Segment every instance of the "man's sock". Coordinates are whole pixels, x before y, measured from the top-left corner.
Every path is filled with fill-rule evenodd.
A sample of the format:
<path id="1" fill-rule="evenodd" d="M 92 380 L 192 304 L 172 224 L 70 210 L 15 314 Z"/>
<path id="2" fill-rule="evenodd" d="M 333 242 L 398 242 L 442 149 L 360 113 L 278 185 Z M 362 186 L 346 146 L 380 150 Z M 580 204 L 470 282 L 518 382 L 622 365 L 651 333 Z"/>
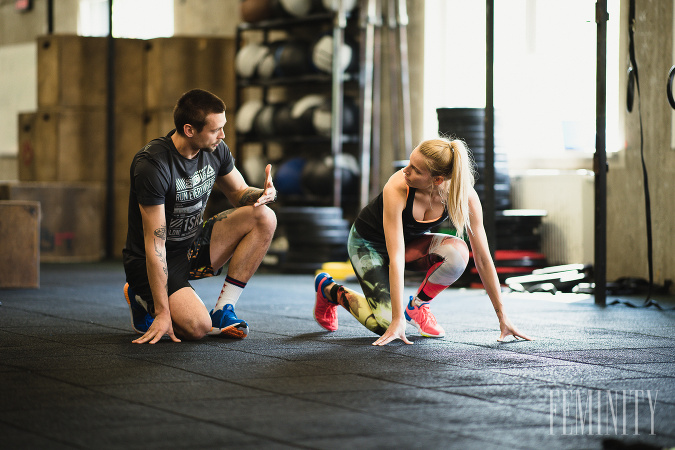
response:
<path id="1" fill-rule="evenodd" d="M 217 310 L 223 309 L 227 304 L 231 304 L 234 306 L 237 302 L 241 294 L 247 283 L 232 278 L 228 275 L 225 280 L 225 282 L 222 289 L 214 309 Z"/>

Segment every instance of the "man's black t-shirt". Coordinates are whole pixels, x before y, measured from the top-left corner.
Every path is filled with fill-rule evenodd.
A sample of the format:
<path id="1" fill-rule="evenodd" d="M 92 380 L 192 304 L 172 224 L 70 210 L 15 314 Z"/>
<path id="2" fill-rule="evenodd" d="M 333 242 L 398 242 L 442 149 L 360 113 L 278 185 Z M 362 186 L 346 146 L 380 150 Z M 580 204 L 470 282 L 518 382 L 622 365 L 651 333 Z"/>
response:
<path id="1" fill-rule="evenodd" d="M 127 241 L 123 253 L 125 265 L 135 260 L 145 260 L 145 251 L 142 218 L 139 205 L 165 205 L 165 211 L 167 230 L 166 241 L 167 257 L 181 253 L 186 254 L 201 226 L 205 207 L 217 176 L 227 175 L 234 169 L 234 160 L 226 144 L 222 141 L 212 153 L 202 149 L 194 159 L 187 159 L 178 152 L 172 141 L 173 130 L 166 136 L 153 140 L 135 155 L 130 170 L 131 182 L 129 200 Z"/>

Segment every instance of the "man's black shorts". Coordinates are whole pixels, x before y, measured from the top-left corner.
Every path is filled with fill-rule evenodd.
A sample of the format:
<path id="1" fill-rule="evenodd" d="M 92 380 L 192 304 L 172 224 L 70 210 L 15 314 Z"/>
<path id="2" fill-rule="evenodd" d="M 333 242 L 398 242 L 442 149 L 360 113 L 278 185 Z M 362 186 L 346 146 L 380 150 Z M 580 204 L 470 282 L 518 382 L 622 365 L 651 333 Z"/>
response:
<path id="1" fill-rule="evenodd" d="M 199 232 L 187 253 L 182 252 L 167 255 L 167 260 L 169 273 L 168 280 L 168 296 L 185 287 L 191 287 L 189 281 L 221 274 L 222 267 L 215 271 L 211 265 L 210 256 L 210 243 L 213 226 L 215 222 L 215 216 L 203 223 Z M 154 306 L 149 282 L 147 274 L 146 261 L 142 258 L 125 264 L 126 280 L 137 295 L 147 302 L 149 313 L 154 314 Z"/>

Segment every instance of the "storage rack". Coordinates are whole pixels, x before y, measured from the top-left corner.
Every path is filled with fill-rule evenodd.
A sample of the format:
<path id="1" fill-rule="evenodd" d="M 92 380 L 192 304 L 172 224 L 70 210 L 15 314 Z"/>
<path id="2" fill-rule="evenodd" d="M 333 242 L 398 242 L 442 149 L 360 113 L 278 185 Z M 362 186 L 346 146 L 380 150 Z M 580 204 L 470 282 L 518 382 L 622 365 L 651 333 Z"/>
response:
<path id="1" fill-rule="evenodd" d="M 270 31 L 291 31 L 296 28 L 319 27 L 332 23 L 333 49 L 333 60 L 332 73 L 314 73 L 288 77 L 275 77 L 267 79 L 247 79 L 237 78 L 236 103 L 239 108 L 242 104 L 242 91 L 247 88 L 255 87 L 261 89 L 263 102 L 268 99 L 270 88 L 288 86 L 331 86 L 331 137 L 298 135 L 290 136 L 254 137 L 237 135 L 237 149 L 242 151 L 245 144 L 254 142 L 262 145 L 264 155 L 268 154 L 268 145 L 273 142 L 280 145 L 285 149 L 292 144 L 305 144 L 330 145 L 330 152 L 333 159 L 333 176 L 332 199 L 326 203 L 335 207 L 342 207 L 343 202 L 342 191 L 342 168 L 336 163 L 343 150 L 343 144 L 359 144 L 360 138 L 358 134 L 350 135 L 343 134 L 343 112 L 345 83 L 359 82 L 359 74 L 344 71 L 340 66 L 342 59 L 342 47 L 345 40 L 345 31 L 350 20 L 356 16 L 353 11 L 349 15 L 341 5 L 337 12 L 321 12 L 298 18 L 278 18 L 252 23 L 240 23 L 236 31 L 236 48 L 241 50 L 244 39 L 244 34 L 253 31 L 262 32 L 262 41 L 267 44 L 270 40 Z M 360 167 L 360 186 L 367 186 L 370 173 L 369 167 Z M 364 151 L 358 145 L 359 151 Z"/>

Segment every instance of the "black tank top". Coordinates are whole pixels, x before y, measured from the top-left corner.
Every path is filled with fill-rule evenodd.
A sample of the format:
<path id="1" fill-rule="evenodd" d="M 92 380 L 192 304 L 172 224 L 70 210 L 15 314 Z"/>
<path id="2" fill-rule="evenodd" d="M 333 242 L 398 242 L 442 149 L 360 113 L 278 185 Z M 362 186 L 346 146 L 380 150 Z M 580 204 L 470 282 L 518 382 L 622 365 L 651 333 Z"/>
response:
<path id="1" fill-rule="evenodd" d="M 384 243 L 385 239 L 383 225 L 383 192 L 376 197 L 359 213 L 354 225 L 358 233 L 365 239 L 375 242 Z M 431 229 L 440 224 L 449 217 L 446 208 L 440 217 L 431 221 L 417 221 L 413 216 L 413 205 L 415 196 L 416 188 L 408 187 L 406 205 L 402 213 L 402 220 L 404 240 L 406 243 L 430 231 Z"/>

